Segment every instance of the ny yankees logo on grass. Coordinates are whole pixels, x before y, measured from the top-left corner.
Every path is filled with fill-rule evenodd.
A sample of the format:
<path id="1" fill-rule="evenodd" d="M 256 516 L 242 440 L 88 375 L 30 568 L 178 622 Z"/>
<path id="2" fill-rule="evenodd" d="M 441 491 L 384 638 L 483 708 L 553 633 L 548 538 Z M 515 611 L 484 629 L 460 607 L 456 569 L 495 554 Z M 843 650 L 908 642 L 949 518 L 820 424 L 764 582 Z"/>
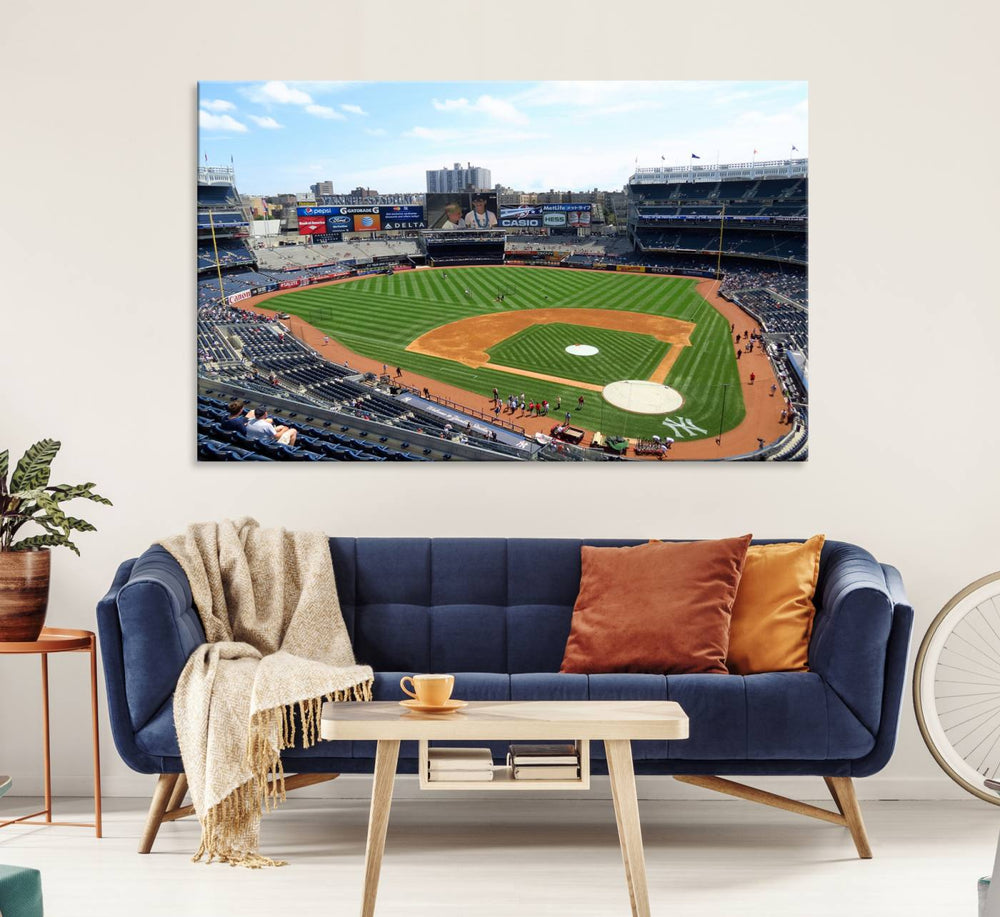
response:
<path id="1" fill-rule="evenodd" d="M 699 434 L 706 435 L 708 431 L 697 425 L 691 420 L 683 416 L 679 416 L 675 418 L 666 417 L 663 421 L 663 425 L 669 427 L 673 436 L 676 438 L 695 437 Z"/>

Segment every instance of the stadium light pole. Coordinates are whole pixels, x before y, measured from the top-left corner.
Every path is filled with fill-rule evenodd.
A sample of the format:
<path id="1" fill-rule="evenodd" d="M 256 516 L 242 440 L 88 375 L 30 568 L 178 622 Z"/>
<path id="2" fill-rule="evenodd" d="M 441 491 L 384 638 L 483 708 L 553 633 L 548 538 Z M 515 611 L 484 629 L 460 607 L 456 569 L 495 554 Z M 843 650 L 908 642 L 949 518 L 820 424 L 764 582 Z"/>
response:
<path id="1" fill-rule="evenodd" d="M 717 445 L 721 446 L 721 442 L 723 430 L 725 406 L 728 390 L 730 383 L 722 383 L 723 390 L 721 411 L 720 412 L 720 420 L 719 433 L 717 439 Z"/>

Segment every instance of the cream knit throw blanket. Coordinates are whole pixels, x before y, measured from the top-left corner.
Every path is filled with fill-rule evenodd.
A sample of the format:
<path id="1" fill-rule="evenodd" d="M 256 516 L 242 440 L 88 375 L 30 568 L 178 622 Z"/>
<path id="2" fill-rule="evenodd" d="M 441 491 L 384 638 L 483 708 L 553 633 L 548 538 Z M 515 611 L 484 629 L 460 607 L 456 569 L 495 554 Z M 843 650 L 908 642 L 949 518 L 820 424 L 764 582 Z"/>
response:
<path id="1" fill-rule="evenodd" d="M 190 655 L 174 694 L 174 720 L 192 800 L 202 826 L 201 844 L 194 857 L 251 867 L 282 865 L 258 853 L 261 813 L 284 799 L 283 771 L 278 753 L 296 742 L 296 712 L 304 747 L 317 742 L 323 701 L 371 700 L 372 668 L 356 664 L 339 604 L 327 538 L 323 534 L 260 528 L 256 520 L 245 519 L 190 525 L 185 533 L 159 542 L 177 559 L 189 581 L 208 641 Z"/>

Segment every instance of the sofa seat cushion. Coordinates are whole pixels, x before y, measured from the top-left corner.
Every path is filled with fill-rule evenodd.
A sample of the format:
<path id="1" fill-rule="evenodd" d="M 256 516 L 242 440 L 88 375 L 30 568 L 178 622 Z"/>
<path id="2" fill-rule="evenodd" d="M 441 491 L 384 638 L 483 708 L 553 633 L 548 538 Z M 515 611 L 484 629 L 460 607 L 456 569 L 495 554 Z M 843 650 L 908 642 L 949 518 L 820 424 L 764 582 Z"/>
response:
<path id="1" fill-rule="evenodd" d="M 454 698 L 481 701 L 520 700 L 667 700 L 679 702 L 691 720 L 688 740 L 633 742 L 633 758 L 638 762 L 736 760 L 757 761 L 851 759 L 867 754 L 874 746 L 874 737 L 829 686 L 814 672 L 774 673 L 748 676 L 689 674 L 682 675 L 521 673 L 512 675 L 476 672 L 455 674 Z M 150 755 L 179 757 L 171 698 L 136 736 L 139 748 Z M 299 757 L 374 759 L 376 742 L 319 742 L 310 749 L 292 748 L 282 754 L 287 762 Z M 398 681 L 411 672 L 376 672 L 373 698 L 378 701 L 405 700 Z M 505 758 L 508 739 L 501 737 L 489 744 L 496 760 Z M 416 742 L 403 742 L 399 757 L 409 760 L 417 757 Z M 597 760 L 604 760 L 603 742 L 594 742 L 590 751 Z"/>

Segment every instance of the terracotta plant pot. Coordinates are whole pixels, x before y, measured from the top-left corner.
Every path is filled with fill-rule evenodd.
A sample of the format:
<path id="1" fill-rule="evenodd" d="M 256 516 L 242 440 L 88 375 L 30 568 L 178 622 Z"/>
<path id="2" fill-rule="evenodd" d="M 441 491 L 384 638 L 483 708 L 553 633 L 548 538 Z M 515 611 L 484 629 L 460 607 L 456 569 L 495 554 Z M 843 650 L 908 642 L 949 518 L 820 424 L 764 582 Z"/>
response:
<path id="1" fill-rule="evenodd" d="M 0 552 L 0 642 L 31 642 L 37 639 L 44 624 L 47 610 L 50 576 L 50 549 L 15 552 Z"/>

